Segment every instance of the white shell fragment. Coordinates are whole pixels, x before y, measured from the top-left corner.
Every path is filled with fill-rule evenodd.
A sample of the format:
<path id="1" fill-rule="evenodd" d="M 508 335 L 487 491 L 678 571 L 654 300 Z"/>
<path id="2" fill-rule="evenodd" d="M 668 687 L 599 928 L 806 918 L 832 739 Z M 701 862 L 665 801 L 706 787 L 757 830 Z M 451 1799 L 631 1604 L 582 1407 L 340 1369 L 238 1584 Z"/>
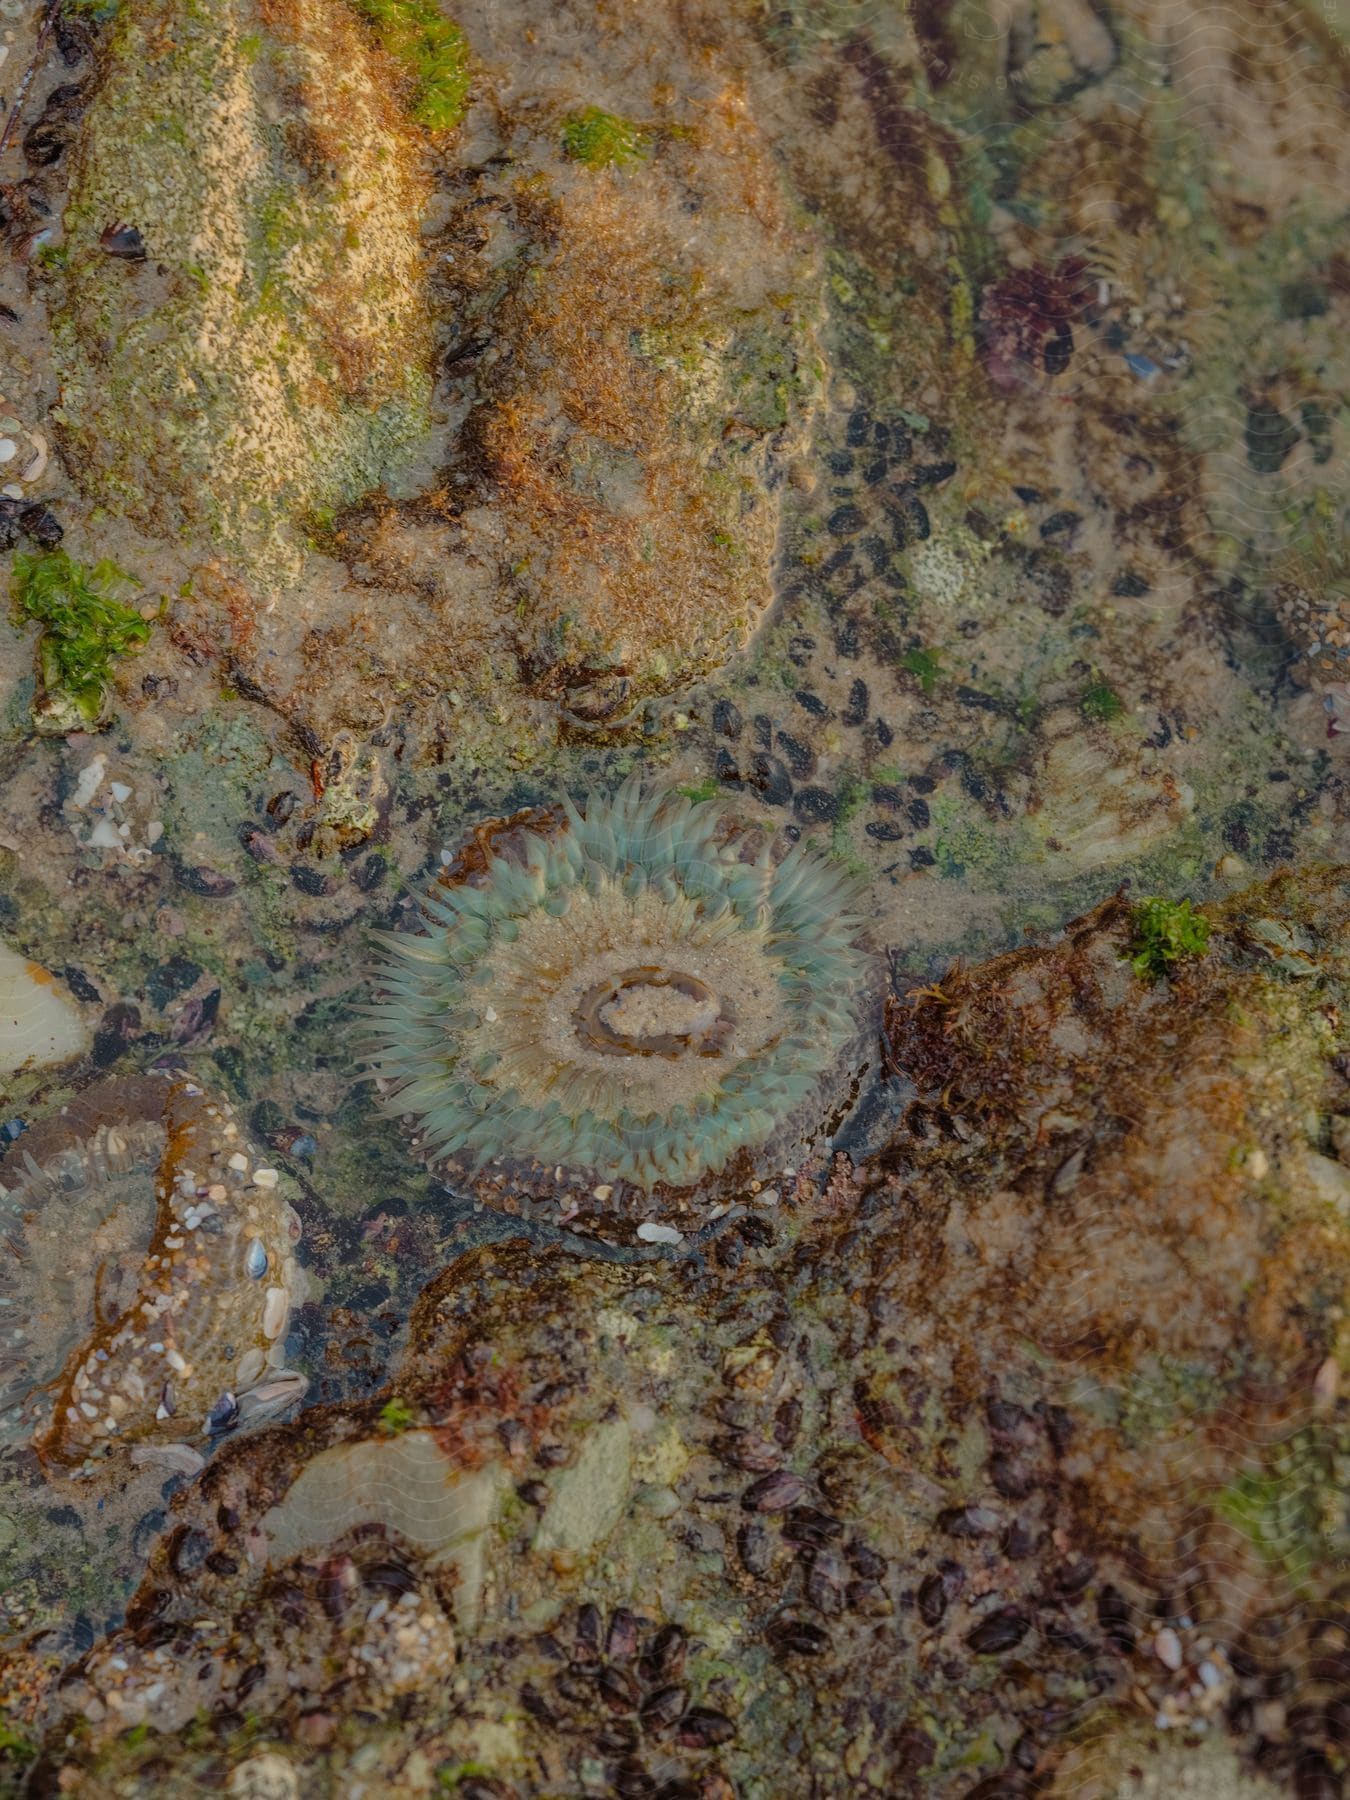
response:
<path id="1" fill-rule="evenodd" d="M 107 756 L 99 752 L 82 770 L 68 804 L 79 811 L 86 808 L 97 793 L 106 776 Z"/>
<path id="2" fill-rule="evenodd" d="M 286 1288 L 274 1286 L 267 1289 L 263 1311 L 262 1328 L 264 1336 L 270 1340 L 278 1338 L 285 1327 L 289 1308 L 289 1296 Z"/>
<path id="3" fill-rule="evenodd" d="M 14 1073 L 27 1066 L 43 1067 L 64 1062 L 88 1048 L 90 1036 L 78 1007 L 55 977 L 39 965 L 24 958 L 8 946 L 0 942 L 0 1074 Z"/>

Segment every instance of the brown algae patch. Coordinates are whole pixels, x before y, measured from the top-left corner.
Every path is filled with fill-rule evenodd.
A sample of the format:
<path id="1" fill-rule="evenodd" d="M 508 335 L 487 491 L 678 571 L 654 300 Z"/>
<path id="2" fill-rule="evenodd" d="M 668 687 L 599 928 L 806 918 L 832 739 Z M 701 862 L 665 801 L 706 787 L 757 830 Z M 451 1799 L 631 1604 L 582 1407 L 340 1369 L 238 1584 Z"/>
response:
<path id="1" fill-rule="evenodd" d="M 630 678 L 636 691 L 666 688 L 717 666 L 744 644 L 772 600 L 779 488 L 787 460 L 805 447 L 824 368 L 813 337 L 813 269 L 792 237 L 752 124 L 731 95 L 709 110 L 697 136 L 667 136 L 663 150 L 630 171 L 556 168 L 557 200 L 541 206 L 524 194 L 514 202 L 521 227 L 548 249 L 544 280 L 521 285 L 491 320 L 513 348 L 466 427 L 468 442 L 480 448 L 504 558 L 512 564 L 514 598 L 527 662 L 567 691 L 592 663 Z M 733 222 L 759 255 L 728 248 Z M 747 189 L 752 194 L 744 212 L 732 210 Z M 699 196 L 693 222 L 688 192 Z"/>
<path id="2" fill-rule="evenodd" d="M 57 413 L 65 459 L 90 497 L 164 535 L 203 537 L 270 577 L 297 571 L 302 548 L 289 529 L 309 508 L 344 504 L 374 485 L 425 423 L 430 349 L 417 221 L 425 190 L 416 166 L 419 138 L 390 94 L 395 78 L 350 9 L 295 0 L 234 0 L 205 8 L 158 0 L 121 11 L 83 127 L 59 268 L 54 324 L 63 395 Z"/>
<path id="3" fill-rule="evenodd" d="M 148 1076 L 104 1083 L 21 1137 L 0 1163 L 0 1211 L 4 1224 L 0 1317 L 4 1356 L 4 1438 L 36 1429 L 38 1451 L 51 1464 L 73 1466 L 116 1445 L 172 1444 L 234 1424 L 239 1400 L 279 1360 L 291 1307 L 304 1287 L 294 1256 L 300 1223 L 279 1190 L 277 1171 L 259 1165 L 225 1103 L 209 1098 L 195 1083 Z"/>

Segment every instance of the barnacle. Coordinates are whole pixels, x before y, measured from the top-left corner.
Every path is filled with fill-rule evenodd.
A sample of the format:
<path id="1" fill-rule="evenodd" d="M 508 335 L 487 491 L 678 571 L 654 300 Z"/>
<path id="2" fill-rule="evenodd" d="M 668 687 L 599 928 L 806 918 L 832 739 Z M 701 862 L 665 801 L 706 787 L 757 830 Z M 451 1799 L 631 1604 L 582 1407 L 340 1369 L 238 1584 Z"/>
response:
<path id="1" fill-rule="evenodd" d="M 235 1421 L 238 1395 L 254 1386 L 280 1354 L 288 1313 L 303 1280 L 292 1255 L 299 1222 L 277 1187 L 275 1171 L 258 1168 L 227 1108 L 189 1081 L 147 1076 L 101 1083 L 54 1117 L 26 1132 L 0 1162 L 0 1445 L 36 1429 L 38 1449 L 50 1463 L 72 1465 L 115 1443 L 144 1445 L 182 1440 Z"/>
<path id="2" fill-rule="evenodd" d="M 587 1171 L 604 1180 L 685 1188 L 767 1141 L 815 1095 L 854 1033 L 866 963 L 853 880 L 820 854 L 802 845 L 775 864 L 769 841 L 713 805 L 644 789 L 634 777 L 615 793 L 565 807 L 558 830 L 517 834 L 510 858 L 493 853 L 480 884 L 440 889 L 423 899 L 426 934 L 383 934 L 382 996 L 372 1007 L 375 1068 L 391 1083 L 393 1105 L 420 1118 L 426 1152 L 480 1168 L 494 1159 Z"/>

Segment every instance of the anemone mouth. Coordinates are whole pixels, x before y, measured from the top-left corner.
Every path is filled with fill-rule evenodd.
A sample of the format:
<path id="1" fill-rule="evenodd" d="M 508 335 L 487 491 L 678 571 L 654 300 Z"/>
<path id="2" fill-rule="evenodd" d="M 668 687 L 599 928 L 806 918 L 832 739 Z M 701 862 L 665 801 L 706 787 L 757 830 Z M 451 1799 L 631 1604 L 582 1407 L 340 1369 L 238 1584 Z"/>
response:
<path id="1" fill-rule="evenodd" d="M 858 884 L 825 857 L 803 845 L 775 863 L 769 838 L 714 804 L 645 790 L 633 778 L 615 793 L 564 806 L 559 829 L 520 834 L 511 857 L 489 856 L 476 884 L 439 889 L 423 898 L 423 932 L 381 936 L 380 997 L 370 1008 L 373 1067 L 389 1084 L 393 1108 L 418 1118 L 423 1146 L 434 1160 L 562 1169 L 642 1187 L 691 1187 L 766 1142 L 816 1096 L 855 1033 L 869 961 L 863 946 Z"/>
<path id="2" fill-rule="evenodd" d="M 582 996 L 571 1016 L 582 1048 L 604 1055 L 659 1056 L 673 1061 L 686 1054 L 721 1056 L 731 1043 L 736 1021 L 734 1009 L 696 976 L 650 964 L 624 970 L 595 982 Z"/>

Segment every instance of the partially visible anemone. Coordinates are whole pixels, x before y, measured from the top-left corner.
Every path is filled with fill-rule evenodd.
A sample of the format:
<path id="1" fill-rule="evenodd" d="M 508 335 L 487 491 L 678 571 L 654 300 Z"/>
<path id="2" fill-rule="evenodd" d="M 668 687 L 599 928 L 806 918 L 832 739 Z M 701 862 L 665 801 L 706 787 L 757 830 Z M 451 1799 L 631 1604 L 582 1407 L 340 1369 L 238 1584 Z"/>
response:
<path id="1" fill-rule="evenodd" d="M 632 778 L 614 793 L 563 805 L 556 828 L 518 829 L 492 847 L 474 882 L 439 887 L 422 898 L 423 932 L 381 934 L 380 997 L 367 1010 L 373 1022 L 372 1062 L 395 1111 L 416 1117 L 422 1150 L 430 1158 L 478 1172 L 490 1164 L 568 1174 L 644 1190 L 692 1188 L 761 1150 L 792 1123 L 817 1123 L 820 1097 L 857 1032 L 870 961 L 862 944 L 861 885 L 835 862 L 804 844 L 775 861 L 770 837 L 712 804 L 648 789 Z"/>
<path id="2" fill-rule="evenodd" d="M 103 1082 L 21 1136 L 0 1161 L 0 1447 L 32 1437 L 46 1464 L 73 1467 L 120 1444 L 144 1449 L 208 1437 L 237 1423 L 242 1399 L 276 1377 L 290 1311 L 305 1283 L 293 1253 L 301 1228 L 272 1171 L 259 1165 L 226 1105 L 189 1080 L 147 1075 Z"/>

